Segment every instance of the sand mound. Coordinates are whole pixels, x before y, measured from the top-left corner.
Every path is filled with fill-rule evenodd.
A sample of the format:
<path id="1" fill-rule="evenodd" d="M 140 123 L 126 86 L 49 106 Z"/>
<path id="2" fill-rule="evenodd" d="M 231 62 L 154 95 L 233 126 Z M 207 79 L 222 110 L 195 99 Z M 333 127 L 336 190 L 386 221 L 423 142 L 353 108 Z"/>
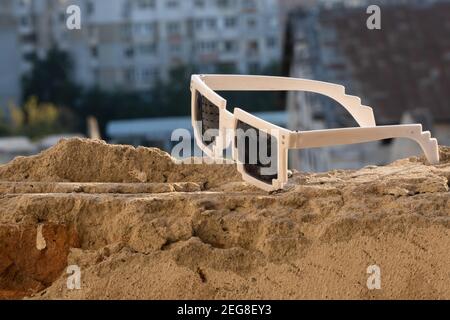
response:
<path id="1" fill-rule="evenodd" d="M 96 299 L 129 298 L 147 299 L 246 298 L 256 299 L 339 298 L 450 298 L 450 191 L 450 148 L 441 148 L 442 164 L 428 167 L 421 158 L 403 159 L 385 167 L 367 167 L 357 171 L 336 171 L 320 174 L 295 174 L 291 185 L 283 192 L 268 194 L 243 183 L 232 165 L 178 165 L 165 152 L 155 149 L 114 146 L 91 140 L 72 139 L 63 141 L 53 148 L 33 157 L 19 158 L 0 168 L 0 297 L 7 298 L 30 296 L 41 299 Z M 81 271 L 81 290 L 67 289 L 67 265 L 77 265 Z M 381 267 L 381 290 L 369 290 L 366 284 L 369 276 L 366 271 L 371 264 Z"/>
<path id="2" fill-rule="evenodd" d="M 77 139 L 64 140 L 52 148 L 38 155 L 30 157 L 19 157 L 13 160 L 10 164 L 0 167 L 0 178 L 4 181 L 79 182 L 142 183 L 193 182 L 202 184 L 209 182 L 209 187 L 215 186 L 224 182 L 241 180 L 232 166 L 222 165 L 215 166 L 183 165 L 175 164 L 170 155 L 156 148 L 137 148 L 121 145 L 109 145 L 102 141 L 87 140 Z"/>

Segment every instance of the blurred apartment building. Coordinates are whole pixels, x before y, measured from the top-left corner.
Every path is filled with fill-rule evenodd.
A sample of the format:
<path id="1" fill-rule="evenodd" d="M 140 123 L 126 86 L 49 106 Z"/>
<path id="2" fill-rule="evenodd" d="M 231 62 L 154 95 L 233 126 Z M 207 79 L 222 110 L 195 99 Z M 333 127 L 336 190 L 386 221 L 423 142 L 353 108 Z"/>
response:
<path id="1" fill-rule="evenodd" d="M 287 71 L 291 76 L 321 80 L 345 85 L 347 93 L 361 97 L 362 104 L 372 106 L 378 124 L 390 124 L 418 122 L 423 123 L 426 130 L 431 130 L 442 145 L 450 145 L 450 36 L 450 3 L 446 1 L 430 1 L 424 2 L 401 1 L 381 5 L 382 30 L 369 30 L 366 26 L 367 15 L 365 6 L 359 6 L 334 8 L 320 6 L 310 10 L 300 10 L 291 16 L 287 36 L 285 56 Z M 357 145 L 343 146 L 292 152 L 291 157 L 293 167 L 309 171 L 324 171 L 334 168 L 356 168 L 369 164 L 384 164 L 403 157 L 421 154 L 415 143 L 401 139 Z M 293 92 L 288 95 L 288 106 L 291 129 L 304 130 L 338 127 L 357 126 L 342 107 L 325 97 L 302 92 Z"/>
<path id="2" fill-rule="evenodd" d="M 244 73 L 257 71 L 281 58 L 281 30 L 278 0 L 1 0 L 0 15 L 0 106 L 10 99 L 16 100 L 20 95 L 20 75 L 30 67 L 26 57 L 33 53 L 43 55 L 53 44 L 68 51 L 74 60 L 76 81 L 86 86 L 98 85 L 106 89 L 144 90 L 152 87 L 156 79 L 166 79 L 171 68 L 184 64 L 197 65 L 200 72 L 212 72 L 233 70 Z M 66 27 L 67 7 L 74 4 L 81 8 L 81 30 L 70 30 Z"/>
<path id="3" fill-rule="evenodd" d="M 32 54 L 43 54 L 49 46 L 49 38 L 47 35 L 51 32 L 46 28 L 49 24 L 45 22 L 49 17 L 47 10 L 51 4 L 44 1 L 18 0 L 1 0 L 0 11 L 0 110 L 10 102 L 16 102 L 20 96 L 20 83 L 21 75 L 30 70 L 31 66 L 28 59 Z"/>

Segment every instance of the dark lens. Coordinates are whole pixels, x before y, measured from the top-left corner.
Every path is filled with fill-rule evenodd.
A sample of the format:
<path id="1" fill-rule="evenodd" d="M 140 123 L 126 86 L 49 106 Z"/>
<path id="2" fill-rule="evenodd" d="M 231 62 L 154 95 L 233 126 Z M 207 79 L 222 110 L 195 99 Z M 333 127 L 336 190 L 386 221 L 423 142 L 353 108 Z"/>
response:
<path id="1" fill-rule="evenodd" d="M 197 117 L 196 121 L 201 123 L 201 129 L 202 139 L 203 143 L 207 146 L 211 145 L 215 140 L 218 134 L 219 124 L 219 108 L 204 96 L 198 92 L 196 94 L 196 111 Z"/>
<path id="2" fill-rule="evenodd" d="M 235 140 L 235 145 L 238 150 L 238 160 L 243 164 L 245 172 L 251 176 L 267 184 L 272 184 L 272 180 L 278 178 L 277 153 L 277 141 L 275 137 L 271 135 L 261 131 L 254 127 L 242 121 L 238 121 Z"/>

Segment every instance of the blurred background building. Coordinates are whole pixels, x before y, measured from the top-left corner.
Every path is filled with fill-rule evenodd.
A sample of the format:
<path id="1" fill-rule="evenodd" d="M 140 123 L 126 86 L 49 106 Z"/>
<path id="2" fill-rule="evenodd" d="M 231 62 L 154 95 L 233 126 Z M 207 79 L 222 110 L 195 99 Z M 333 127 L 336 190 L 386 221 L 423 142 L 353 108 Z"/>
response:
<path id="1" fill-rule="evenodd" d="M 450 3 L 444 0 L 211 0 L 0 0 L 0 162 L 7 161 L 16 155 L 37 153 L 66 136 L 99 136 L 112 142 L 161 147 L 169 152 L 173 144 L 169 134 L 175 126 L 190 130 L 190 103 L 189 80 L 191 73 L 242 73 L 292 76 L 333 82 L 347 86 L 347 93 L 360 96 L 364 105 L 372 106 L 379 124 L 420 122 L 438 138 L 441 144 L 450 144 L 450 41 Z M 224 93 L 231 107 L 239 106 L 264 118 L 296 130 L 306 130 L 357 125 L 341 108 L 327 98 L 302 92 L 280 93 L 265 93 L 230 92 Z M 399 158 L 420 153 L 415 145 L 401 140 L 313 150 L 291 152 L 291 167 L 304 170 L 323 171 L 335 168 L 357 168 L 367 164 L 384 164 Z M 368 30 L 366 9 L 372 3 L 381 7 L 382 30 Z M 81 8 L 81 30 L 68 30 L 66 23 L 69 16 L 66 11 L 71 4 Z"/>
<path id="2" fill-rule="evenodd" d="M 321 6 L 308 10 L 301 10 L 291 13 L 287 35 L 287 41 L 284 59 L 286 72 L 295 77 L 309 78 L 341 84 L 346 87 L 347 93 L 361 97 L 363 104 L 372 106 L 378 124 L 421 123 L 436 136 L 441 144 L 450 144 L 450 37 L 450 3 L 439 1 L 391 1 L 381 7 L 382 30 L 370 30 L 365 27 L 368 14 L 354 1 L 348 1 L 352 6 L 333 5 Z M 333 168 L 352 168 L 371 163 L 384 164 L 399 158 L 419 154 L 420 150 L 415 144 L 403 140 L 396 142 L 390 141 L 292 152 L 293 166 L 304 170 L 323 171 Z M 343 108 L 327 97 L 301 92 L 290 92 L 287 107 L 290 113 L 290 129 L 306 130 L 357 125 Z"/>
<path id="3" fill-rule="evenodd" d="M 183 65 L 195 65 L 201 67 L 203 72 L 234 71 L 244 73 L 255 72 L 281 58 L 281 29 L 279 8 L 277 0 L 86 0 L 2 0 L 1 13 L 0 49 L 8 55 L 2 57 L 2 67 L 0 77 L 1 106 L 9 100 L 17 101 L 20 96 L 20 75 L 30 69 L 29 57 L 33 54 L 43 57 L 53 45 L 68 52 L 73 60 L 75 81 L 84 86 L 98 86 L 103 89 L 142 90 L 151 88 L 157 80 L 168 80 L 170 69 Z M 69 30 L 66 25 L 67 16 L 66 11 L 71 4 L 79 5 L 82 15 L 82 30 Z"/>

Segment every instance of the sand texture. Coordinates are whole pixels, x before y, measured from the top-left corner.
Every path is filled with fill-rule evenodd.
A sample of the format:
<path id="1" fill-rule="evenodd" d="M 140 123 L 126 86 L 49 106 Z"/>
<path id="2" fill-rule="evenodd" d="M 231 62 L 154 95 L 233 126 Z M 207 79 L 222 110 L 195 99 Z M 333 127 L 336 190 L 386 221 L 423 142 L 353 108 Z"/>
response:
<path id="1" fill-rule="evenodd" d="M 291 184 L 285 191 L 269 194 L 244 183 L 233 165 L 176 165 L 170 156 L 157 149 L 116 146 L 93 140 L 72 139 L 62 141 L 54 147 L 36 156 L 18 158 L 0 168 L 0 298 L 69 299 L 300 299 L 308 298 L 357 299 L 450 299 L 450 148 L 441 147 L 441 164 L 429 167 L 422 158 L 403 159 L 384 167 L 371 166 L 355 171 L 335 171 L 319 174 L 294 173 Z M 381 271 L 381 290 L 368 290 L 367 267 L 378 265 Z M 81 271 L 81 288 L 72 290 L 67 287 L 68 265 L 77 265 Z"/>

